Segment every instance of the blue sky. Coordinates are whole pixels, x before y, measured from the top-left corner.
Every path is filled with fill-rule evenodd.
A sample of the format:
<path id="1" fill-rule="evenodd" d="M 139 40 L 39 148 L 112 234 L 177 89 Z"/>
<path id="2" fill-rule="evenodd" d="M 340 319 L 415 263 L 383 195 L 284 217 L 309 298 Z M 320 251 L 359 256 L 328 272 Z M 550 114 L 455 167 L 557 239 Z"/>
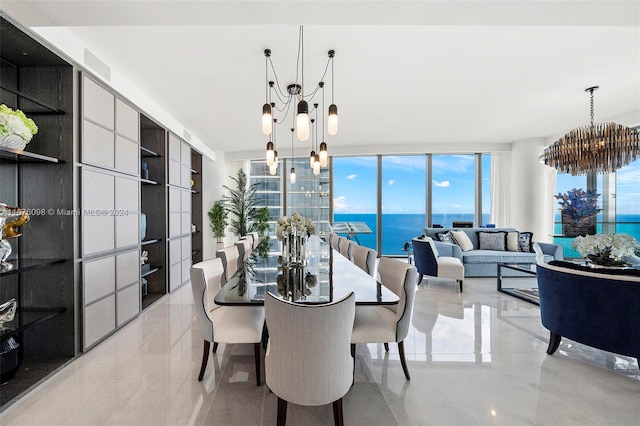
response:
<path id="1" fill-rule="evenodd" d="M 383 213 L 424 214 L 426 155 L 414 156 L 383 156 L 382 195 Z M 432 159 L 433 171 L 432 182 L 434 214 L 474 213 L 474 155 L 433 155 Z M 369 157 L 346 157 L 334 158 L 334 213 L 376 213 L 377 159 L 374 155 Z M 617 171 L 616 201 L 618 214 L 640 214 L 640 160 Z M 557 184 L 558 191 L 564 191 L 574 187 L 586 188 L 586 179 L 583 175 L 574 177 L 558 173 Z M 483 213 L 489 213 L 490 161 L 488 155 L 483 157 L 483 203 Z"/>

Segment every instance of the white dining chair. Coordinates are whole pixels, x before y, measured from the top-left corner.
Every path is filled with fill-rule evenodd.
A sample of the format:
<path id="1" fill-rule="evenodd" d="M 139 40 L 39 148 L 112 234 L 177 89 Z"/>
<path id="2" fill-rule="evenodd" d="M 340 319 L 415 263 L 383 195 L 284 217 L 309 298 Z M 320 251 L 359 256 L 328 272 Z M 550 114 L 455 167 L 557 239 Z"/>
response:
<path id="1" fill-rule="evenodd" d="M 237 271 L 239 266 L 242 262 L 240 259 L 238 248 L 236 245 L 225 247 L 216 251 L 216 258 L 221 258 L 224 271 L 222 284 L 226 283 L 233 275 Z"/>
<path id="2" fill-rule="evenodd" d="M 213 344 L 213 352 L 215 354 L 219 343 L 233 344 L 254 343 L 254 348 L 256 382 L 259 387 L 261 383 L 260 362 L 261 344 L 265 320 L 264 307 L 259 305 L 253 306 L 222 306 L 214 303 L 214 298 L 221 287 L 221 279 L 224 273 L 224 269 L 220 258 L 215 258 L 194 264 L 191 268 L 190 272 L 196 318 L 201 336 L 204 340 L 203 356 L 198 381 L 202 380 L 207 366 L 211 341 Z"/>
<path id="3" fill-rule="evenodd" d="M 340 249 L 340 239 L 343 238 L 337 235 L 338 234 L 333 234 L 333 236 L 330 241 L 330 245 L 333 250 L 339 251 Z"/>
<path id="4" fill-rule="evenodd" d="M 355 244 L 351 248 L 351 255 L 350 260 L 357 266 L 368 274 L 373 277 L 375 273 L 375 269 L 376 263 L 377 253 L 375 250 Z"/>
<path id="5" fill-rule="evenodd" d="M 238 250 L 238 267 L 241 267 L 241 263 L 245 262 L 250 257 L 253 250 L 253 237 L 249 236 L 249 237 L 245 236 L 238 241 L 234 244 Z"/>
<path id="6" fill-rule="evenodd" d="M 355 304 L 355 296 L 353 291 L 340 300 L 331 303 L 319 305 L 302 305 L 283 300 L 267 292 L 265 296 L 265 311 L 269 337 L 265 360 L 265 375 L 267 386 L 278 397 L 277 424 L 284 425 L 286 421 L 287 402 L 305 406 L 317 406 L 333 403 L 334 424 L 343 425 L 342 399 L 351 388 L 353 373 L 353 361 L 350 351 L 349 344 L 354 320 Z"/>
<path id="7" fill-rule="evenodd" d="M 398 345 L 400 360 L 406 380 L 410 380 L 405 354 L 403 342 L 408 333 L 411 318 L 416 287 L 416 271 L 415 267 L 405 262 L 381 256 L 378 266 L 379 282 L 399 296 L 399 303 L 395 305 L 361 305 L 356 308 L 356 312 L 351 340 L 351 351 L 355 358 L 356 343 L 384 343 L 385 351 L 389 351 L 388 342 L 396 341 Z"/>
<path id="8" fill-rule="evenodd" d="M 352 247 L 356 244 L 347 238 L 341 237 L 339 250 L 342 255 L 348 259 L 352 258 L 351 257 L 351 255 Z"/>
<path id="9" fill-rule="evenodd" d="M 260 243 L 259 233 L 254 231 L 247 234 L 247 236 L 251 238 L 252 240 L 252 250 L 255 250 L 258 246 Z"/>

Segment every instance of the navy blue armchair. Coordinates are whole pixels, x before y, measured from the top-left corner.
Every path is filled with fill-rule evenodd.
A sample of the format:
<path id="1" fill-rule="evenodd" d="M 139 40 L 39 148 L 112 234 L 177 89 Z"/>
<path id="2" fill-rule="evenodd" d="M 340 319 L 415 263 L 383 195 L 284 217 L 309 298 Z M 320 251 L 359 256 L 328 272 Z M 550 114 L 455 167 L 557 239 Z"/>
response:
<path id="1" fill-rule="evenodd" d="M 610 273 L 595 273 L 591 268 L 560 261 L 553 261 L 548 264 L 537 264 L 537 276 L 540 299 L 540 308 L 542 324 L 551 332 L 547 353 L 551 355 L 558 349 L 562 337 L 606 351 L 640 359 L 640 275 L 640 271 L 632 270 L 610 270 Z"/>
<path id="2" fill-rule="evenodd" d="M 420 284 L 424 275 L 435 277 L 454 279 L 459 285 L 460 292 L 463 292 L 464 266 L 459 258 L 453 257 L 440 257 L 433 241 L 429 236 L 422 238 L 412 238 L 412 244 L 415 265 L 418 272 L 417 284 Z"/>

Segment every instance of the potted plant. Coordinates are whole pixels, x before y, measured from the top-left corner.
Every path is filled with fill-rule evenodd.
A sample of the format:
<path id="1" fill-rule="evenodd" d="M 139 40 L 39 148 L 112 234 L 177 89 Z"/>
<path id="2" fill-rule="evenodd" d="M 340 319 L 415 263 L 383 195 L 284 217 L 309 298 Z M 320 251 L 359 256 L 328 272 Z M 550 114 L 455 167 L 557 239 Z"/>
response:
<path id="1" fill-rule="evenodd" d="M 620 233 L 622 234 L 607 234 L 589 235 L 584 237 L 578 236 L 572 243 L 572 247 L 576 249 L 583 257 L 589 259 L 592 263 L 603 266 L 623 266 L 627 264 L 627 259 L 635 254 L 640 248 L 637 240 L 628 234 Z"/>
<path id="2" fill-rule="evenodd" d="M 210 222 L 210 226 L 216 239 L 218 243 L 222 243 L 225 235 L 227 223 L 228 213 L 225 207 L 223 200 L 217 200 L 213 205 L 208 214 Z"/>
<path id="3" fill-rule="evenodd" d="M 562 218 L 562 227 L 564 235 L 569 236 L 591 235 L 595 234 L 595 224 L 592 220 L 602 209 L 598 208 L 598 198 L 600 195 L 594 190 L 586 190 L 574 188 L 564 193 L 559 193 L 553 196 L 560 201 L 559 202 Z"/>
<path id="4" fill-rule="evenodd" d="M 20 110 L 14 110 L 8 107 L 4 104 L 0 104 L 0 146 L 4 146 L 9 148 L 23 150 L 28 142 L 29 143 L 34 135 L 38 132 L 38 126 Z"/>
<path id="5" fill-rule="evenodd" d="M 267 256 L 270 245 L 267 232 L 270 228 L 268 223 L 271 219 L 268 208 L 258 206 L 259 201 L 255 194 L 258 187 L 257 184 L 247 185 L 247 176 L 243 170 L 239 169 L 238 173 L 236 178 L 230 177 L 236 184 L 236 188 L 231 188 L 225 185 L 224 188 L 230 193 L 224 199 L 226 209 L 232 216 L 230 223 L 231 229 L 236 236 L 240 237 L 254 231 L 258 232 L 260 243 L 257 250 L 260 255 Z"/>

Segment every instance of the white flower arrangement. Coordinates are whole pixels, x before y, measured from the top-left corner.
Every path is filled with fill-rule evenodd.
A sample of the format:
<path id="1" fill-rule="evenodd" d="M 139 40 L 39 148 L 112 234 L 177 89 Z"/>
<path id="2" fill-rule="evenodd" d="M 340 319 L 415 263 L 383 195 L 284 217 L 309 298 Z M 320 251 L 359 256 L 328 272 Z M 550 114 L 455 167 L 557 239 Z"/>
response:
<path id="1" fill-rule="evenodd" d="M 298 213 L 293 213 L 291 217 L 284 216 L 277 219 L 277 225 L 276 235 L 278 240 L 283 240 L 283 233 L 290 234 L 294 225 L 299 234 L 309 236 L 315 233 L 315 228 L 312 220 L 303 216 Z"/>
<path id="2" fill-rule="evenodd" d="M 19 137 L 25 141 L 25 143 L 29 143 L 34 135 L 38 133 L 38 128 L 33 120 L 29 119 L 21 110 L 14 110 L 8 107 L 4 104 L 0 104 L 0 137 L 14 135 Z"/>
<path id="3" fill-rule="evenodd" d="M 612 265 L 625 263 L 624 258 L 635 255 L 636 251 L 640 250 L 640 245 L 636 239 L 627 234 L 622 233 L 620 234 L 601 234 L 582 236 L 575 238 L 572 245 L 583 257 L 591 259 L 594 263 L 601 264 L 608 264 Z"/>

